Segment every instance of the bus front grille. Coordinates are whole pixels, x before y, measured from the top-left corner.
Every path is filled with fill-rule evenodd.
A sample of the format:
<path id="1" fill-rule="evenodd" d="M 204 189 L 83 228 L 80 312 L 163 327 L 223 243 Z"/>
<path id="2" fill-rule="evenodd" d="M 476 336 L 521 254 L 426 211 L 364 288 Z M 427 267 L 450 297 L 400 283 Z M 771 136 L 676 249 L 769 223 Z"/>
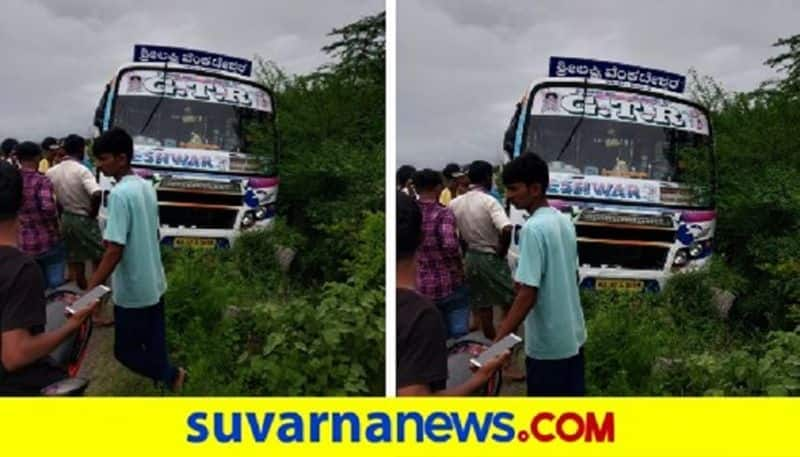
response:
<path id="1" fill-rule="evenodd" d="M 593 240 L 578 238 L 578 254 L 580 266 L 587 266 L 597 268 L 603 267 L 639 270 L 664 270 L 669 250 L 666 246 L 635 244 L 611 243 Z"/>
<path id="2" fill-rule="evenodd" d="M 233 229 L 235 226 L 238 210 L 236 209 L 211 208 L 186 206 L 174 206 L 162 203 L 159 207 L 159 216 L 161 226 L 166 226 L 172 228 L 221 229 Z"/>

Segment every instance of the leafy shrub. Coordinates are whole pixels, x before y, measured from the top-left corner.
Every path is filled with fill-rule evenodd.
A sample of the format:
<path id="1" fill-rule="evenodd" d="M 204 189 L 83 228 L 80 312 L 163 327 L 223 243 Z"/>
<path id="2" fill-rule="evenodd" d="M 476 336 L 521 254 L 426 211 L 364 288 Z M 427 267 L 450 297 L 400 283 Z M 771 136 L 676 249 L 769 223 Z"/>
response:
<path id="1" fill-rule="evenodd" d="M 244 232 L 236 239 L 231 251 L 231 258 L 236 268 L 243 278 L 254 283 L 268 285 L 264 293 L 274 292 L 284 283 L 286 279 L 277 259 L 279 249 L 291 249 L 297 252 L 304 252 L 307 245 L 303 236 L 285 224 L 284 220 L 278 219 L 269 229 Z"/>
<path id="2" fill-rule="evenodd" d="M 298 256 L 296 270 L 298 275 L 307 278 L 318 278 L 319 282 L 340 281 L 347 279 L 341 264 L 355 256 L 358 248 L 353 242 L 353 233 L 362 225 L 365 212 L 383 212 L 385 193 L 383 155 L 383 146 L 368 149 L 362 146 L 326 142 L 314 147 L 313 156 L 288 159 L 284 167 L 286 187 L 294 185 L 300 195 L 294 195 L 288 191 L 282 194 L 282 210 L 291 224 L 312 244 L 314 248 Z"/>
<path id="3" fill-rule="evenodd" d="M 191 321 L 203 322 L 203 330 L 211 331 L 220 321 L 227 307 L 239 305 L 252 297 L 251 288 L 231 262 L 223 260 L 226 254 L 213 251 L 202 251 L 182 250 L 174 253 L 172 260 L 168 265 L 167 272 L 168 289 L 166 295 L 167 308 L 170 324 L 180 328 L 188 326 Z"/>
<path id="4" fill-rule="evenodd" d="M 384 210 L 385 176 L 385 14 L 379 13 L 333 31 L 334 41 L 322 49 L 337 60 L 305 75 L 289 76 L 274 63 L 261 61 L 257 69 L 257 77 L 268 86 L 274 87 L 280 100 L 281 111 L 278 120 L 283 146 L 281 161 L 281 197 L 278 203 L 280 212 L 294 229 L 300 232 L 312 247 L 296 259 L 295 273 L 306 281 L 313 280 L 319 285 L 328 281 L 347 281 L 347 275 L 343 267 L 344 263 L 353 259 L 358 248 L 353 242 L 353 233 L 361 227 L 364 212 L 380 212 Z"/>
<path id="5" fill-rule="evenodd" d="M 329 282 L 318 288 L 306 287 L 300 282 L 294 283 L 289 294 L 279 293 L 279 286 L 294 282 L 290 277 L 280 278 L 273 252 L 276 246 L 302 243 L 297 234 L 278 223 L 276 232 L 255 232 L 239 238 L 231 251 L 177 251 L 169 254 L 167 309 L 169 346 L 176 361 L 189 369 L 192 378 L 186 393 L 200 395 L 381 395 L 384 391 L 384 339 L 385 305 L 383 239 L 384 217 L 382 213 L 366 213 L 352 241 L 357 253 L 342 267 L 349 278 L 343 282 Z"/>
<path id="6" fill-rule="evenodd" d="M 350 276 L 352 282 L 356 287 L 363 288 L 367 287 L 374 288 L 385 286 L 385 217 L 384 213 L 364 213 L 363 215 L 363 224 L 356 240 L 353 258 L 344 261 L 344 269 Z"/>
<path id="7" fill-rule="evenodd" d="M 654 383 L 660 393 L 671 395 L 718 395 L 741 396 L 780 395 L 800 395 L 800 335 L 796 332 L 770 332 L 765 341 L 751 347 L 747 346 L 727 352 L 716 352 L 706 351 L 696 354 L 688 354 L 685 358 L 673 359 L 659 365 L 654 374 Z"/>
<path id="8" fill-rule="evenodd" d="M 768 328 L 789 330 L 793 326 L 789 314 L 791 307 L 800 303 L 800 260 L 800 239 L 796 232 L 789 235 L 770 237 L 759 235 L 754 237 L 750 249 L 754 263 L 755 279 L 761 280 L 756 289 L 761 292 L 761 300 L 749 302 L 750 306 L 746 309 L 751 312 L 752 320 L 760 319 Z M 756 308 L 753 304 L 760 305 Z"/>
<path id="9" fill-rule="evenodd" d="M 796 260 L 800 254 L 800 192 L 794 183 L 800 182 L 800 137 L 795 133 L 800 117 L 800 97 L 798 97 L 800 58 L 796 48 L 800 35 L 776 41 L 775 47 L 790 47 L 765 63 L 785 72 L 785 77 L 764 83 L 756 90 L 744 93 L 729 93 L 710 77 L 701 78 L 694 72 L 691 92 L 695 98 L 711 108 L 715 135 L 718 183 L 716 197 L 718 216 L 716 235 L 716 248 L 719 254 L 741 280 L 735 292 L 739 297 L 731 317 L 746 326 L 766 330 L 790 330 L 795 323 L 789 314 L 793 304 L 800 302 L 800 282 Z"/>
<path id="10" fill-rule="evenodd" d="M 586 366 L 587 392 L 593 395 L 639 395 L 647 391 L 653 363 L 667 343 L 667 337 L 661 324 L 663 309 L 654 305 L 653 296 L 625 293 L 608 293 L 584 294 L 583 300 L 593 311 L 587 321 Z"/>
<path id="11" fill-rule="evenodd" d="M 751 343 L 757 347 L 758 340 L 741 331 L 736 324 L 720 319 L 711 305 L 711 287 L 731 280 L 729 271 L 712 266 L 709 270 L 672 276 L 661 294 L 635 294 L 615 292 L 584 292 L 582 296 L 587 325 L 586 362 L 587 391 L 595 395 L 700 395 L 717 392 L 722 378 L 734 380 L 722 391 L 732 395 L 755 389 L 745 383 L 756 365 L 750 362 Z M 721 361 L 714 354 L 730 354 L 730 360 Z"/>
<path id="12" fill-rule="evenodd" d="M 800 332 L 796 331 L 792 332 L 771 332 L 768 336 L 765 355 L 759 361 L 759 373 L 762 377 L 764 394 L 773 395 L 800 395 Z"/>
<path id="13" fill-rule="evenodd" d="M 245 393 L 259 395 L 381 395 L 383 391 L 383 311 L 384 296 L 381 290 L 363 292 L 343 283 L 328 284 L 321 295 L 312 299 L 293 299 L 283 304 L 261 303 L 236 316 L 234 326 L 239 333 L 263 336 L 256 341 L 241 342 L 234 347 L 235 365 L 232 370 Z"/>
<path id="14" fill-rule="evenodd" d="M 694 320 L 699 317 L 708 318 L 714 317 L 714 311 L 712 307 L 712 285 L 710 276 L 708 271 L 698 271 L 676 274 L 670 279 L 664 289 L 662 299 L 664 304 L 669 307 L 673 317 L 683 322 Z"/>

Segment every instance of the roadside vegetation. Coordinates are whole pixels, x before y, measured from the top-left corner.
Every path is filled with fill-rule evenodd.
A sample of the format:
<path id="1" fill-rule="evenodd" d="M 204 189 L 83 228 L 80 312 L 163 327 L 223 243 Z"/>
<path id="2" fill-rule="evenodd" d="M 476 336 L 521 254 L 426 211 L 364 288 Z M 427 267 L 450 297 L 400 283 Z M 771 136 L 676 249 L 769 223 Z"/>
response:
<path id="1" fill-rule="evenodd" d="M 692 96 L 712 110 L 712 125 L 716 138 L 718 187 L 716 195 L 718 218 L 713 265 L 706 271 L 675 276 L 662 294 L 583 293 L 589 336 L 586 349 L 588 394 L 597 395 L 800 395 L 800 136 L 796 135 L 800 119 L 800 34 L 774 43 L 778 54 L 764 63 L 779 70 L 779 79 L 764 82 L 757 90 L 744 93 L 730 93 L 711 78 L 692 73 Z M 725 318 L 712 304 L 712 298 L 719 289 L 734 293 L 736 300 Z"/>

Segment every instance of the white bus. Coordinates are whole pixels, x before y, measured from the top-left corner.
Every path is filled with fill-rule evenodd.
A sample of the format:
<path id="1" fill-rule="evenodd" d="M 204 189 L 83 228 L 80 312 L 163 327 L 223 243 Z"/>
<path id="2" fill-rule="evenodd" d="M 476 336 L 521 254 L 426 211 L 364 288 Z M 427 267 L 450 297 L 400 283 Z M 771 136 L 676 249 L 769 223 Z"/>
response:
<path id="1" fill-rule="evenodd" d="M 670 274 L 703 266 L 711 257 L 716 217 L 713 196 L 715 174 L 712 131 L 707 110 L 684 96 L 676 88 L 686 84 L 682 76 L 628 65 L 582 59 L 552 58 L 550 77 L 534 81 L 519 104 L 506 134 L 504 148 L 510 159 L 531 151 L 540 156 L 549 164 L 550 184 L 547 192 L 550 205 L 570 216 L 576 227 L 580 268 L 580 283 L 582 288 L 660 291 Z M 709 172 L 707 182 L 690 186 L 685 182 L 686 158 L 704 162 Z M 514 264 L 518 250 L 517 231 L 528 215 L 511 207 L 509 211 L 515 229 L 509 259 Z"/>
<path id="2" fill-rule="evenodd" d="M 279 179 L 277 172 L 279 144 L 275 120 L 275 100 L 270 90 L 249 78 L 252 63 L 246 60 L 194 50 L 137 45 L 134 53 L 136 62 L 121 67 L 107 86 L 95 115 L 95 126 L 102 132 L 114 127 L 123 127 L 134 139 L 134 156 L 132 162 L 135 172 L 153 183 L 158 195 L 161 240 L 163 244 L 178 247 L 228 248 L 237 234 L 243 230 L 268 227 L 274 219 Z M 114 183 L 102 175 L 100 181 L 106 195 Z"/>

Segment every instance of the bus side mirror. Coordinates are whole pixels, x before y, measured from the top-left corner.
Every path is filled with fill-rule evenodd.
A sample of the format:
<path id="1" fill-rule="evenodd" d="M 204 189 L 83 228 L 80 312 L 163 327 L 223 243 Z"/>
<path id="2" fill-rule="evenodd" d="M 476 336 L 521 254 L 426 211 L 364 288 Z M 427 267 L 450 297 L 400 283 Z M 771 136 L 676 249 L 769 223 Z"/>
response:
<path id="1" fill-rule="evenodd" d="M 515 112 L 504 135 L 503 148 L 507 154 L 509 159 L 513 159 L 514 145 L 515 145 L 516 135 L 517 126 L 522 108 L 522 103 L 517 103 Z"/>
<path id="2" fill-rule="evenodd" d="M 102 132 L 104 122 L 105 107 L 107 100 L 108 93 L 111 85 L 107 84 L 104 91 L 103 95 L 100 100 L 94 114 L 94 119 L 93 124 L 96 128 Z"/>

